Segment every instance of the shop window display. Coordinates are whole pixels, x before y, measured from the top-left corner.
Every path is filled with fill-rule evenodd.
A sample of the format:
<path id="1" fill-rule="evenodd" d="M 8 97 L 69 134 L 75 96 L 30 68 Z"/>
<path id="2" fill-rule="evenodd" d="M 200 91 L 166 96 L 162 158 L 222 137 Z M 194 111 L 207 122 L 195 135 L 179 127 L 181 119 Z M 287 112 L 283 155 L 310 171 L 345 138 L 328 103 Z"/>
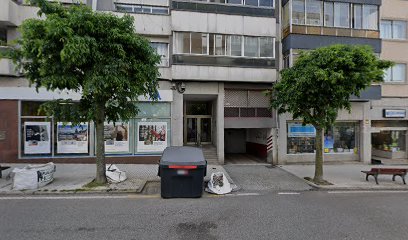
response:
<path id="1" fill-rule="evenodd" d="M 357 153 L 358 145 L 357 139 L 358 128 L 356 123 L 337 123 L 332 127 L 325 130 L 324 137 L 324 153 Z M 316 148 L 316 144 L 315 139 L 316 133 L 315 128 L 311 125 L 307 125 L 303 126 L 302 123 L 296 122 L 294 123 L 288 123 L 288 143 L 287 148 L 288 154 L 314 153 Z"/>
<path id="2" fill-rule="evenodd" d="M 406 149 L 406 140 L 405 142 L 406 135 L 406 131 L 398 130 L 392 130 L 388 131 L 381 131 L 378 133 L 373 133 L 372 138 L 372 144 L 374 149 L 389 152 L 394 152 L 405 151 Z"/>

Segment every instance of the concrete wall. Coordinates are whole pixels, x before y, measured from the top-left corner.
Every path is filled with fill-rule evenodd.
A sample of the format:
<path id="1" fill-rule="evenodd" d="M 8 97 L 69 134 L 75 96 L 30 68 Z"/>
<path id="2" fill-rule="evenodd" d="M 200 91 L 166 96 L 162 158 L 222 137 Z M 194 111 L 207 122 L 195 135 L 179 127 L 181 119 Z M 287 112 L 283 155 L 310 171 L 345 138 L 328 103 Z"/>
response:
<path id="1" fill-rule="evenodd" d="M 240 35 L 267 36 L 276 36 L 276 18 L 266 18 L 232 15 L 209 13 L 203 13 L 180 11 L 172 11 L 171 18 L 173 31 L 209 32 L 210 33 L 235 34 Z"/>
<path id="2" fill-rule="evenodd" d="M 212 81 L 247 82 L 271 83 L 276 81 L 277 69 L 248 68 L 230 67 L 204 66 L 178 65 L 172 65 L 172 78 L 175 79 L 193 80 L 204 81 Z"/>

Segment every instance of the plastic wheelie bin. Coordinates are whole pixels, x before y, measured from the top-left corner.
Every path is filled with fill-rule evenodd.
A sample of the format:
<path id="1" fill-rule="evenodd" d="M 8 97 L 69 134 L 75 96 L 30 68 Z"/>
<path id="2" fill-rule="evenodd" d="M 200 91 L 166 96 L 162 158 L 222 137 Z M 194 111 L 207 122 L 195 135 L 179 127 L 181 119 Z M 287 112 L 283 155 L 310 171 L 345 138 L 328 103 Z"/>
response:
<path id="1" fill-rule="evenodd" d="M 164 198 L 197 198 L 202 196 L 204 182 L 204 178 L 206 175 L 206 171 L 207 163 L 204 157 L 202 150 L 198 148 L 184 146 L 182 147 L 167 147 L 164 151 L 159 164 L 159 170 L 158 174 L 161 178 L 161 196 Z"/>

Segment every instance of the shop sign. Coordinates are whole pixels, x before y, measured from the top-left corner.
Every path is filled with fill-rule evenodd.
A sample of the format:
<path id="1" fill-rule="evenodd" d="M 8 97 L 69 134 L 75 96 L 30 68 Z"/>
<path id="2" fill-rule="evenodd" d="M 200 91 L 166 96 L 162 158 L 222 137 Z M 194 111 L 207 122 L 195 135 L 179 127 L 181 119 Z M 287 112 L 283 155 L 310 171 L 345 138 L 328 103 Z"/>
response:
<path id="1" fill-rule="evenodd" d="M 47 154 L 51 153 L 51 140 L 50 136 L 51 122 L 24 122 L 24 154 Z"/>
<path id="2" fill-rule="evenodd" d="M 406 110 L 404 109 L 384 109 L 383 112 L 383 117 L 386 118 L 405 118 L 406 116 Z"/>
<path id="3" fill-rule="evenodd" d="M 167 146 L 167 122 L 138 122 L 137 134 L 138 138 L 137 145 L 137 152 L 162 152 Z"/>
<path id="4" fill-rule="evenodd" d="M 128 125 L 127 123 L 117 122 L 115 124 L 111 123 L 106 123 L 105 121 L 104 128 L 104 129 L 105 152 L 110 153 L 130 152 L 129 151 L 129 130 Z"/>
<path id="5" fill-rule="evenodd" d="M 70 123 L 65 124 L 61 122 L 57 122 L 57 153 L 88 153 L 88 123 L 82 123 L 75 126 Z"/>
<path id="6" fill-rule="evenodd" d="M 304 126 L 300 123 L 288 123 L 288 137 L 315 137 L 316 135 L 316 131 L 313 125 L 308 124 Z"/>

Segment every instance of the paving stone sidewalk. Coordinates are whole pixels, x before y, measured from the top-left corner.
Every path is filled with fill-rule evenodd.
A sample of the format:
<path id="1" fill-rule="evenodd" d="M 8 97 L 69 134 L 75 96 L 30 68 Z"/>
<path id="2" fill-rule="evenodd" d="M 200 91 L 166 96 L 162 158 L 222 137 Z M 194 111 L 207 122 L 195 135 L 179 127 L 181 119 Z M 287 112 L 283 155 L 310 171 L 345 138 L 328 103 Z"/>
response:
<path id="1" fill-rule="evenodd" d="M 7 179 L 7 175 L 11 172 L 13 168 L 21 168 L 27 165 L 25 164 L 6 164 L 12 168 L 2 172 L 4 177 L 0 179 L 0 194 L 50 194 L 95 193 L 104 193 L 108 192 L 113 193 L 140 193 L 147 182 L 157 182 L 161 180 L 157 175 L 158 169 L 158 165 L 154 164 L 115 164 L 119 169 L 126 172 L 127 180 L 123 182 L 115 184 L 111 184 L 105 187 L 99 187 L 88 189 L 83 186 L 87 184 L 93 180 L 96 172 L 96 168 L 95 164 L 56 164 L 56 169 L 53 182 L 41 188 L 34 190 L 17 191 L 12 189 L 12 179 Z M 207 175 L 203 181 L 209 181 L 212 172 L 224 172 L 234 188 L 236 188 L 236 186 L 223 167 L 219 165 L 207 165 Z"/>
<path id="2" fill-rule="evenodd" d="M 374 178 L 370 176 L 368 181 L 365 180 L 366 175 L 360 171 L 365 170 L 369 170 L 373 167 L 386 168 L 408 168 L 408 165 L 376 165 L 357 163 L 349 163 L 345 164 L 336 164 L 324 165 L 324 179 L 333 184 L 334 185 L 322 186 L 315 186 L 321 189 L 332 190 L 395 190 L 408 191 L 408 185 L 404 185 L 400 177 L 396 177 L 395 181 L 392 181 L 392 175 L 379 175 L 378 177 L 379 185 L 376 184 Z M 300 179 L 304 179 L 304 177 L 314 177 L 314 165 L 285 165 L 280 168 L 296 176 Z"/>

